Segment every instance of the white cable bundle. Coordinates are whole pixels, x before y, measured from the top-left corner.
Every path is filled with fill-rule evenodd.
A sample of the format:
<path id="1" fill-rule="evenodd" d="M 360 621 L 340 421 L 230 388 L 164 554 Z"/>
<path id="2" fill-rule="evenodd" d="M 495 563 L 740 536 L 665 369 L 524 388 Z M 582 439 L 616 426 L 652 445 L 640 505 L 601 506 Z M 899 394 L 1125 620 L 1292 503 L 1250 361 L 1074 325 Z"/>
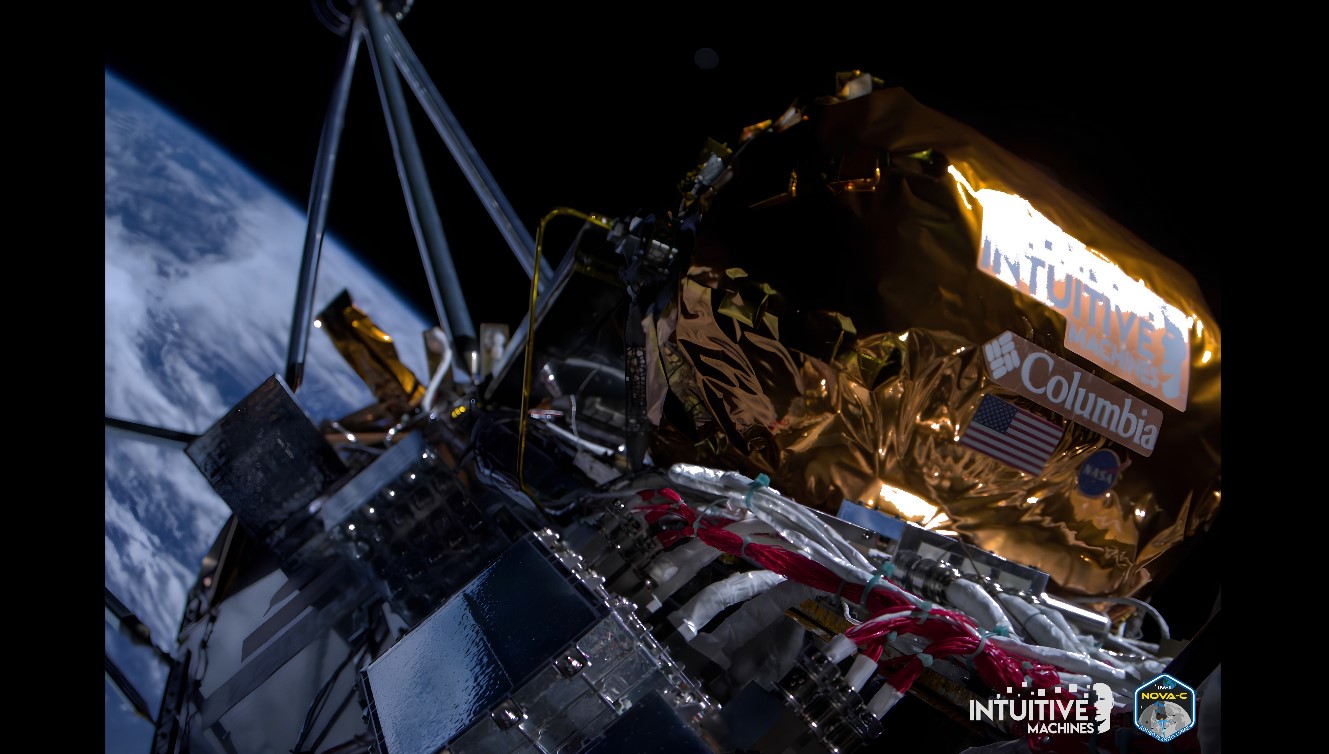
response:
<path id="1" fill-rule="evenodd" d="M 667 552 L 658 555 L 646 568 L 647 575 L 662 587 L 682 571 L 691 571 L 696 572 L 707 563 L 718 557 L 718 551 L 698 539 L 692 539 Z"/>
<path id="2" fill-rule="evenodd" d="M 922 599 L 888 581 L 875 577 L 874 566 L 851 544 L 838 533 L 797 502 L 784 498 L 777 492 L 735 472 L 726 472 L 690 464 L 674 464 L 668 471 L 670 480 L 681 486 L 702 490 L 709 494 L 728 497 L 734 507 L 747 510 L 756 517 L 768 523 L 789 542 L 786 548 L 810 558 L 826 567 L 848 583 L 863 585 L 873 582 L 873 587 L 892 590 L 916 606 L 922 604 Z"/>
<path id="3" fill-rule="evenodd" d="M 445 377 L 450 374 L 454 357 L 454 352 L 450 340 L 442 329 L 437 326 L 426 333 L 426 340 L 431 339 L 441 347 L 443 354 L 439 361 L 439 365 L 429 382 L 425 393 L 419 405 L 427 415 L 432 410 L 434 399 Z"/>
<path id="4" fill-rule="evenodd" d="M 1046 604 L 1041 603 L 1036 606 L 1042 612 L 1068 637 L 1075 642 L 1079 638 L 1079 634 L 1071 626 L 1061 612 Z"/>
<path id="5" fill-rule="evenodd" d="M 1096 648 L 1089 654 L 1103 663 L 1123 670 L 1136 685 L 1157 676 L 1165 671 L 1167 664 L 1154 660 L 1145 659 L 1134 661 L 1112 655 L 1101 649 Z"/>
<path id="6" fill-rule="evenodd" d="M 765 523 L 786 541 L 762 541 L 803 555 L 828 568 L 847 583 L 892 590 L 917 608 L 926 601 L 879 576 L 881 572 L 846 539 L 805 507 L 740 474 L 689 464 L 675 464 L 668 471 L 669 480 L 681 486 L 701 490 L 710 495 L 728 499 L 727 511 L 745 513 Z M 989 636 L 989 640 L 1009 653 L 1066 669 L 1061 675 L 1063 682 L 1087 685 L 1086 680 L 1108 680 L 1119 686 L 1127 677 L 1127 671 L 1088 656 L 1077 640 L 1078 635 L 1060 613 L 1043 605 L 1035 606 L 1013 595 L 1003 594 L 996 600 L 977 583 L 961 580 L 949 585 L 944 595 L 949 603 L 989 631 L 1012 630 L 1011 615 L 1029 632 L 1033 645 L 1009 636 Z M 887 684 L 868 705 L 879 718 L 899 700 L 900 693 Z M 684 627 L 703 625 L 683 620 L 679 630 L 686 633 Z M 878 619 L 898 618 L 898 612 Z M 850 656 L 846 650 L 839 659 Z M 841 636 L 836 639 L 852 644 Z"/>
<path id="7" fill-rule="evenodd" d="M 1080 648 L 1073 638 L 1064 634 L 1058 626 L 1045 614 L 1036 607 L 1013 594 L 1003 593 L 998 596 L 1002 604 L 1021 627 L 1028 633 L 1030 638 L 1041 645 L 1079 654 Z"/>
<path id="8" fill-rule="evenodd" d="M 776 491 L 736 472 L 723 472 L 689 464 L 676 464 L 669 469 L 669 479 L 681 485 L 694 487 L 729 498 L 733 507 L 748 510 L 779 529 L 797 528 L 807 539 L 825 549 L 831 557 L 855 568 L 871 572 L 872 566 L 861 553 L 834 530 L 797 502 L 785 498 Z"/>
<path id="9" fill-rule="evenodd" d="M 797 582 L 786 580 L 748 601 L 718 626 L 714 632 L 698 634 L 691 643 L 694 648 L 706 655 L 723 668 L 728 669 L 731 663 L 731 656 L 755 638 L 765 629 L 783 616 L 786 610 L 816 596 L 817 590 Z"/>
<path id="10" fill-rule="evenodd" d="M 657 556 L 647 568 L 647 573 L 658 585 L 652 596 L 661 602 L 665 601 L 722 553 L 699 539 L 693 539 L 670 551 Z M 727 529 L 742 536 L 759 533 L 771 532 L 770 526 L 756 519 L 730 524 Z"/>
<path id="11" fill-rule="evenodd" d="M 1108 665 L 1079 652 L 1073 652 L 1042 646 L 1030 645 L 1013 638 L 995 635 L 988 637 L 988 641 L 1009 653 L 1030 660 L 1034 660 L 1071 671 L 1086 674 L 1097 680 L 1122 682 L 1126 679 L 1125 671 Z"/>
<path id="12" fill-rule="evenodd" d="M 786 580 L 748 601 L 718 626 L 715 631 L 697 636 L 693 645 L 724 668 L 728 668 L 730 655 L 746 644 L 754 637 L 784 615 L 786 610 L 816 596 L 819 591 L 800 583 Z M 846 639 L 852 652 L 855 646 Z"/>
<path id="13" fill-rule="evenodd" d="M 961 579 L 947 586 L 944 595 L 949 603 L 971 617 L 983 628 L 989 630 L 1004 630 L 1008 632 L 1012 630 L 1012 626 L 1005 613 L 994 599 L 977 583 Z"/>
<path id="14" fill-rule="evenodd" d="M 675 626 L 683 637 L 690 642 L 697 636 L 698 631 L 726 607 L 751 598 L 768 590 L 785 580 L 784 576 L 765 570 L 759 570 L 735 574 L 721 581 L 712 584 L 703 589 L 681 608 L 668 617 L 668 621 Z"/>

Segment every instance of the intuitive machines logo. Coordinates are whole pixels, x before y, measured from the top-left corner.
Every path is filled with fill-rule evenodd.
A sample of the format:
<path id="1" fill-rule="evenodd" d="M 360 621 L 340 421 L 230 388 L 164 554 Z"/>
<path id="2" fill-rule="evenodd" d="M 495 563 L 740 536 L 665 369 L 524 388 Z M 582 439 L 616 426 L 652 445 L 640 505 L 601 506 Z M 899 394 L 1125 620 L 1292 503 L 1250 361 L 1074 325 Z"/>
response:
<path id="1" fill-rule="evenodd" d="M 1195 726 L 1196 696 L 1193 689 L 1171 676 L 1163 674 L 1139 687 L 1135 692 L 1134 713 L 1136 728 L 1161 742 L 1169 741 Z"/>
<path id="2" fill-rule="evenodd" d="M 993 723 L 1025 722 L 1028 734 L 1086 734 L 1107 732 L 1112 708 L 1115 701 L 1112 690 L 1105 683 L 1095 683 L 1091 688 L 1083 689 L 1075 684 L 1051 689 L 1007 689 L 1007 693 L 985 702 L 969 700 L 969 720 Z"/>
<path id="3" fill-rule="evenodd" d="M 1066 318 L 1065 348 L 1126 380 L 1181 412 L 1187 408 L 1190 336 L 1195 319 L 1153 292 L 1145 282 L 1127 273 L 1104 255 L 1070 236 L 1021 197 L 990 189 L 971 190 L 954 167 L 950 168 L 963 190 L 973 194 L 982 205 L 982 240 L 977 260 L 978 269 L 1025 295 L 1030 296 Z"/>

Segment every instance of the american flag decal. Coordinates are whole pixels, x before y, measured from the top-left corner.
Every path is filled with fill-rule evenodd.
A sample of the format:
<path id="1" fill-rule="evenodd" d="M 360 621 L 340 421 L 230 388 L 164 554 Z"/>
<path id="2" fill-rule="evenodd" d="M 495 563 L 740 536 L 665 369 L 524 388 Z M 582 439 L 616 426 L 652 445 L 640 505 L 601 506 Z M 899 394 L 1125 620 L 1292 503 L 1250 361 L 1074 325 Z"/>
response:
<path id="1" fill-rule="evenodd" d="M 991 395 L 985 395 L 978 410 L 959 440 L 961 444 L 977 450 L 1009 465 L 1036 476 L 1041 474 L 1064 433 L 1063 428 L 1007 401 Z"/>

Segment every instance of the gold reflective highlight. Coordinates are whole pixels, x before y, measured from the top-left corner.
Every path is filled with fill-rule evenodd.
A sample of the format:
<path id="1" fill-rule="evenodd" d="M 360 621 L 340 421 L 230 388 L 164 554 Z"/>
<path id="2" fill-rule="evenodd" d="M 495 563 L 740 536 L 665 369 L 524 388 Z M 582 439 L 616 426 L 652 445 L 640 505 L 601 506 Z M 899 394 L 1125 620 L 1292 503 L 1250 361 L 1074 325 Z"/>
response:
<path id="1" fill-rule="evenodd" d="M 317 316 L 317 320 L 347 363 L 371 390 L 381 408 L 390 416 L 399 417 L 409 412 L 425 395 L 426 387 L 399 358 L 392 338 L 378 327 L 366 313 L 354 305 L 348 292 L 343 291 Z"/>
<path id="2" fill-rule="evenodd" d="M 881 89 L 850 100 L 823 102 L 786 131 L 760 132 L 734 160 L 734 178 L 713 198 L 696 237 L 691 267 L 680 280 L 677 296 L 657 321 L 659 359 L 675 403 L 666 409 L 651 451 L 657 464 L 692 461 L 770 475 L 772 485 L 802 502 L 832 512 L 846 498 L 939 531 L 949 531 L 999 555 L 1047 571 L 1059 590 L 1088 595 L 1133 595 L 1174 566 L 1187 540 L 1202 532 L 1217 514 L 1221 492 L 1221 334 L 1192 275 L 1087 203 L 965 125 L 920 105 L 900 89 Z M 1188 383 L 1179 408 L 1163 404 L 1164 430 L 1148 459 L 993 382 L 984 368 L 981 345 L 1007 329 L 1142 400 L 1154 401 L 1145 390 L 1066 348 L 1066 317 L 979 269 L 987 192 L 1016 197 L 1178 313 L 1187 336 Z M 1043 473 L 1037 478 L 956 442 L 989 392 L 1066 428 Z M 1081 463 L 1100 448 L 1113 449 L 1126 463 L 1114 487 L 1097 497 L 1083 494 L 1076 483 Z M 872 191 L 847 191 L 840 178 L 872 175 L 875 164 L 881 169 Z M 799 176 L 797 192 L 789 191 L 791 166 Z"/>

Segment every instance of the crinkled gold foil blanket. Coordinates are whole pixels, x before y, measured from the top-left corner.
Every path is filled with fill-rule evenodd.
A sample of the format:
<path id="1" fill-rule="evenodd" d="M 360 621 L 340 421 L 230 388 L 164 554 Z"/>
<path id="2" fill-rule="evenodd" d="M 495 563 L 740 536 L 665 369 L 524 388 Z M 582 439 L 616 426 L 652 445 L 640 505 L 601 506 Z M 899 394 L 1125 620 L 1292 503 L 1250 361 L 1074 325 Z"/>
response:
<path id="1" fill-rule="evenodd" d="M 843 499 L 855 500 L 934 529 L 950 531 L 987 550 L 1046 571 L 1061 590 L 1091 595 L 1131 595 L 1168 570 L 1218 512 L 1221 492 L 1221 336 L 1192 275 L 1045 175 L 963 125 L 921 106 L 901 90 L 887 89 L 810 112 L 806 123 L 754 140 L 735 162 L 735 177 L 712 201 L 699 227 L 692 267 L 680 282 L 677 297 L 656 323 L 658 369 L 670 391 L 653 449 L 658 461 L 693 460 L 771 476 L 772 485 L 801 502 L 833 512 Z M 1122 378 L 1067 351 L 1063 316 L 977 269 L 983 208 L 967 191 L 983 187 L 1021 196 L 1064 230 L 1191 317 L 1189 394 L 1185 412 L 1166 406 Z M 1154 453 L 1146 459 L 990 381 L 984 371 L 981 345 L 1008 329 L 1163 410 L 1166 419 Z M 1036 478 L 957 443 L 980 400 L 990 392 L 1067 428 L 1042 477 Z M 1093 498 L 1078 491 L 1076 471 L 1089 454 L 1108 446 L 1129 462 L 1112 490 Z"/>

